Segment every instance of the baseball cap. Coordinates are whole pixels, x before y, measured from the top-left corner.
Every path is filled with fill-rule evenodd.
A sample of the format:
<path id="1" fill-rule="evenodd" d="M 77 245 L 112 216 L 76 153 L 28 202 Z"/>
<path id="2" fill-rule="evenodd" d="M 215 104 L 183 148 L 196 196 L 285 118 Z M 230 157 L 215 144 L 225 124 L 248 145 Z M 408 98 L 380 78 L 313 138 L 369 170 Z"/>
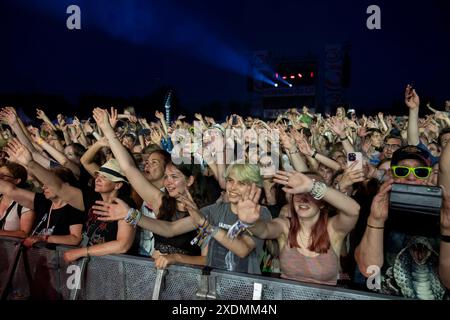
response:
<path id="1" fill-rule="evenodd" d="M 401 160 L 410 159 L 416 159 L 423 162 L 428 166 L 432 166 L 432 159 L 431 154 L 427 151 L 419 147 L 415 146 L 405 146 L 395 151 L 392 157 L 391 165 L 397 165 Z"/>

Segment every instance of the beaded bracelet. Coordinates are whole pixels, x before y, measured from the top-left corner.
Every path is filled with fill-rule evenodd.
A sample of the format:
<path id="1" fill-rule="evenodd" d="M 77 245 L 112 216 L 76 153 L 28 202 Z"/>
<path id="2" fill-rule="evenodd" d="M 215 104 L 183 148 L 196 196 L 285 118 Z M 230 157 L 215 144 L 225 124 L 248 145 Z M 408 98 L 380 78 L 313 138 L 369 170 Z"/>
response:
<path id="1" fill-rule="evenodd" d="M 234 239 L 240 234 L 249 228 L 253 227 L 254 225 L 255 224 L 251 225 L 241 222 L 243 221 L 238 220 L 228 231 L 227 235 L 229 239 Z"/>
<path id="2" fill-rule="evenodd" d="M 201 248 L 201 250 L 204 250 L 212 238 L 216 235 L 219 230 L 219 227 L 214 226 L 210 226 L 210 230 L 205 230 L 205 237 L 203 237 L 199 243 L 199 245 Z"/>
<path id="3" fill-rule="evenodd" d="M 313 186 L 310 192 L 314 199 L 319 200 L 323 199 L 323 198 L 325 195 L 327 188 L 326 184 L 322 182 L 318 181 L 317 181 L 313 179 Z"/>
<path id="4" fill-rule="evenodd" d="M 200 246 L 200 241 L 206 237 L 208 233 L 207 229 L 209 225 L 209 222 L 206 218 L 201 227 L 198 228 L 198 231 L 196 237 L 191 240 L 190 244 L 193 245 L 197 244 Z"/>
<path id="5" fill-rule="evenodd" d="M 137 225 L 142 215 L 142 214 L 140 211 L 133 208 L 130 208 L 125 219 L 124 220 L 129 224 L 136 228 Z"/>

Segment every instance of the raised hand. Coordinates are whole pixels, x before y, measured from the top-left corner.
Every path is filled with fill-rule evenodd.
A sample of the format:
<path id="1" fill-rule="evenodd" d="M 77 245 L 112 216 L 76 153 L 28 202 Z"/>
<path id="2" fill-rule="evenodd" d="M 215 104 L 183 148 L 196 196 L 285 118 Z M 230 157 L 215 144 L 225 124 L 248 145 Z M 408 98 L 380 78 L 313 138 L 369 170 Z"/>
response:
<path id="1" fill-rule="evenodd" d="M 72 122 L 73 125 L 79 127 L 77 126 L 81 126 L 81 123 L 79 119 L 75 116 L 73 120 L 73 124 Z"/>
<path id="2" fill-rule="evenodd" d="M 237 204 L 237 213 L 239 220 L 247 224 L 252 224 L 257 221 L 260 217 L 261 210 L 261 206 L 259 205 L 259 201 L 261 194 L 262 190 L 253 183 L 251 186 L 247 186 L 246 190 L 244 194 Z"/>
<path id="3" fill-rule="evenodd" d="M 441 186 L 443 193 L 443 203 L 441 211 L 441 228 L 443 232 L 445 229 L 446 235 L 450 230 L 450 194 L 442 184 Z"/>
<path id="4" fill-rule="evenodd" d="M 103 221 L 117 221 L 125 219 L 127 217 L 129 209 L 130 209 L 129 205 L 119 198 L 115 198 L 112 203 L 108 203 L 100 200 L 96 201 L 96 205 L 92 207 L 94 209 L 93 213 L 98 215 L 98 220 Z"/>
<path id="5" fill-rule="evenodd" d="M 9 106 L 7 106 L 2 109 L 6 110 L 8 110 L 6 111 L 13 113 L 17 118 L 17 112 L 15 108 L 16 107 Z"/>
<path id="6" fill-rule="evenodd" d="M 129 121 L 132 123 L 138 123 L 138 118 L 136 116 L 132 115 L 129 116 Z"/>
<path id="7" fill-rule="evenodd" d="M 60 129 L 63 130 L 63 131 L 67 129 L 67 125 L 65 121 L 65 117 L 61 114 L 58 114 L 57 117 L 57 121 Z"/>
<path id="8" fill-rule="evenodd" d="M 312 190 L 313 184 L 313 180 L 307 176 L 299 172 L 290 172 L 278 171 L 274 178 L 274 182 L 286 186 L 282 188 L 286 193 L 291 194 L 299 194 L 308 193 Z"/>
<path id="9" fill-rule="evenodd" d="M 6 107 L 7 108 L 3 108 L 0 113 L 0 120 L 4 122 L 9 124 L 14 123 L 17 119 L 17 115 L 15 112 L 14 108 L 10 108 Z M 14 111 L 10 110 L 13 109 Z"/>
<path id="10" fill-rule="evenodd" d="M 93 111 L 93 117 L 97 124 L 100 129 L 104 132 L 108 130 L 113 130 L 113 128 L 111 125 L 109 118 L 110 118 L 108 112 L 104 109 L 99 108 L 95 108 Z"/>
<path id="11" fill-rule="evenodd" d="M 203 215 L 194 201 L 188 189 L 186 187 L 184 194 L 179 194 L 177 197 L 177 201 L 179 201 L 185 208 L 186 209 L 196 225 L 201 226 L 205 223 L 205 219 Z"/>
<path id="12" fill-rule="evenodd" d="M 352 186 L 353 184 L 364 181 L 365 179 L 365 174 L 363 169 L 355 170 L 355 167 L 358 162 L 359 161 L 355 161 L 345 170 L 339 183 L 340 190 L 346 192 L 344 191 L 348 191 L 348 188 Z"/>
<path id="13" fill-rule="evenodd" d="M 215 122 L 214 118 L 210 117 L 205 117 L 206 122 L 211 125 L 215 124 Z"/>
<path id="14" fill-rule="evenodd" d="M 36 109 L 37 120 L 38 119 L 45 121 L 47 118 L 46 114 L 45 113 L 45 112 L 40 109 Z"/>
<path id="15" fill-rule="evenodd" d="M 286 133 L 281 125 L 278 127 L 279 131 L 280 141 L 282 145 L 284 148 L 285 149 L 289 151 L 293 150 L 295 148 L 294 144 L 292 140 Z"/>
<path id="16" fill-rule="evenodd" d="M 299 134 L 299 135 L 295 137 L 297 145 L 301 153 L 308 156 L 312 156 L 314 152 L 307 140 L 303 134 Z"/>
<path id="17" fill-rule="evenodd" d="M 160 120 L 163 121 L 164 121 L 164 114 L 162 112 L 158 111 L 155 112 L 155 117 Z"/>
<path id="18" fill-rule="evenodd" d="M 18 163 L 26 167 L 32 160 L 32 156 L 30 151 L 22 144 L 21 144 L 19 140 L 15 138 L 9 142 L 4 151 L 8 154 L 9 158 L 8 159 L 9 161 Z"/>
<path id="19" fill-rule="evenodd" d="M 118 112 L 116 108 L 112 107 L 110 108 L 109 121 L 109 122 L 112 128 L 114 129 L 118 122 Z"/>
<path id="20" fill-rule="evenodd" d="M 28 131 L 29 131 L 32 138 L 34 142 L 38 143 L 40 139 L 42 139 L 40 135 L 39 129 L 34 127 L 28 127 Z"/>
<path id="21" fill-rule="evenodd" d="M 154 129 L 150 134 L 151 139 L 154 144 L 160 145 L 163 136 L 162 134 L 158 129 Z"/>
<path id="22" fill-rule="evenodd" d="M 199 113 L 195 113 L 194 117 L 198 120 L 201 121 L 203 120 L 203 118 L 201 114 Z"/>
<path id="23" fill-rule="evenodd" d="M 392 184 L 394 183 L 393 178 L 383 184 L 377 194 L 372 201 L 370 217 L 378 222 L 383 223 L 387 220 L 388 216 L 389 206 L 389 198 L 390 192 L 392 188 Z"/>
<path id="24" fill-rule="evenodd" d="M 83 125 L 83 129 L 86 134 L 90 134 L 94 132 L 94 130 L 91 124 L 90 123 L 89 119 L 88 121 L 86 121 Z"/>
<path id="25" fill-rule="evenodd" d="M 416 89 L 413 89 L 411 85 L 409 85 L 406 87 L 405 94 L 405 102 L 409 109 L 418 109 L 420 105 L 420 99 L 415 90 Z"/>
<path id="26" fill-rule="evenodd" d="M 345 122 L 340 119 L 334 117 L 330 120 L 329 124 L 329 128 L 338 136 L 343 138 L 346 135 L 345 130 Z"/>

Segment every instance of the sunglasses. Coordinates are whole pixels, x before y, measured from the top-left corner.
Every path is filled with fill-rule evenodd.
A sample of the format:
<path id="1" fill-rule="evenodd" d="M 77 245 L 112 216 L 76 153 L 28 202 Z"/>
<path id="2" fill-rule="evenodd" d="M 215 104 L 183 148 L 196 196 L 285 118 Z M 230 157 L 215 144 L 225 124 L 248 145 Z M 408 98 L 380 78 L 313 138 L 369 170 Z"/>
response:
<path id="1" fill-rule="evenodd" d="M 418 167 L 412 168 L 414 167 L 398 166 L 392 166 L 392 170 L 395 177 L 399 178 L 403 178 L 407 177 L 413 172 L 415 177 L 419 179 L 426 179 L 431 175 L 432 169 L 431 167 Z"/>

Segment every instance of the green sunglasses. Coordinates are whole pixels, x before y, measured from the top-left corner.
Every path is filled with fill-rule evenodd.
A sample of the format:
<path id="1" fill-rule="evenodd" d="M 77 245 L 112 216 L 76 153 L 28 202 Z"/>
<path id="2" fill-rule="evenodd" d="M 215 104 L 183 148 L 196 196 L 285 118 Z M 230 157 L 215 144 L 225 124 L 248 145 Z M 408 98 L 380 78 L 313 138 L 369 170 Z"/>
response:
<path id="1" fill-rule="evenodd" d="M 432 169 L 431 167 L 416 167 L 396 166 L 391 166 L 395 178 L 396 177 L 399 178 L 403 178 L 407 177 L 413 172 L 416 178 L 421 179 L 426 179 L 431 175 Z"/>

